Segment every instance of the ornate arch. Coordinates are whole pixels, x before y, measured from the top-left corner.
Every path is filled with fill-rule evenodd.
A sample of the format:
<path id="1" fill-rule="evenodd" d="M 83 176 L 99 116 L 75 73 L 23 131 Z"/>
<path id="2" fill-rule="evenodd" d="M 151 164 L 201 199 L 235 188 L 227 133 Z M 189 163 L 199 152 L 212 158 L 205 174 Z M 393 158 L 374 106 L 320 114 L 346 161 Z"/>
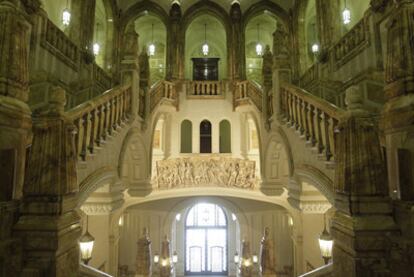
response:
<path id="1" fill-rule="evenodd" d="M 106 166 L 96 170 L 86 178 L 79 184 L 79 194 L 77 206 L 80 207 L 94 191 L 107 184 L 113 184 L 119 180 L 119 176 L 117 171 L 115 167 L 110 166 Z"/>
<path id="2" fill-rule="evenodd" d="M 152 13 L 158 17 L 164 24 L 167 30 L 167 34 L 169 31 L 170 21 L 169 16 L 165 10 L 161 6 L 154 2 L 150 1 L 139 1 L 126 10 L 121 19 L 120 26 L 121 34 L 127 30 L 128 25 L 135 21 L 135 20 L 141 16 L 146 12 Z"/>
<path id="3" fill-rule="evenodd" d="M 268 11 L 273 14 L 277 17 L 278 20 L 279 18 L 284 26 L 285 24 L 286 30 L 290 30 L 289 17 L 286 11 L 282 8 L 276 3 L 270 1 L 264 0 L 262 0 L 250 6 L 244 14 L 243 19 L 243 31 L 245 30 L 246 26 L 250 20 L 261 13 L 265 12 L 263 11 Z"/>

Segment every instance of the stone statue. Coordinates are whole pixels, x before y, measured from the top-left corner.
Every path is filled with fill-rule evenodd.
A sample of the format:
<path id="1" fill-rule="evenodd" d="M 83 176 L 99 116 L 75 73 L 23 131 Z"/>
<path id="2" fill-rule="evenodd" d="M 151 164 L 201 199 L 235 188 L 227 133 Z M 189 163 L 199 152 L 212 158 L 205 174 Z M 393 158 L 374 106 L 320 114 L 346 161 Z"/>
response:
<path id="1" fill-rule="evenodd" d="M 136 270 L 136 274 L 135 277 L 138 277 L 151 276 L 151 242 L 148 236 L 148 232 L 146 227 L 145 229 L 144 227 L 142 237 L 138 239 L 137 246 Z"/>
<path id="2" fill-rule="evenodd" d="M 273 245 L 273 241 L 270 237 L 270 230 L 267 226 L 264 231 L 264 235 L 261 241 L 261 247 L 260 262 L 261 268 L 260 268 L 262 276 L 276 276 L 275 270 L 274 253 Z"/>

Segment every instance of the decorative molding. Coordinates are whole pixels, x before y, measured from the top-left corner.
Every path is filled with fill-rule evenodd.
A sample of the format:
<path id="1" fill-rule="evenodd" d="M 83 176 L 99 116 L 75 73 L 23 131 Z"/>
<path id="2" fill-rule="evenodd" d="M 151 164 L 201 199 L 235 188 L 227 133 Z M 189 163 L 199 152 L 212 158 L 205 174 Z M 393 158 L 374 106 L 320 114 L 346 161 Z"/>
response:
<path id="1" fill-rule="evenodd" d="M 332 206 L 329 202 L 322 202 L 304 201 L 299 204 L 299 206 L 301 210 L 304 214 L 323 214 L 327 212 Z"/>
<path id="2" fill-rule="evenodd" d="M 108 215 L 110 214 L 122 206 L 124 202 L 122 199 L 117 201 L 108 203 L 101 203 L 97 202 L 89 203 L 85 203 L 80 207 L 82 211 L 88 215 Z"/>

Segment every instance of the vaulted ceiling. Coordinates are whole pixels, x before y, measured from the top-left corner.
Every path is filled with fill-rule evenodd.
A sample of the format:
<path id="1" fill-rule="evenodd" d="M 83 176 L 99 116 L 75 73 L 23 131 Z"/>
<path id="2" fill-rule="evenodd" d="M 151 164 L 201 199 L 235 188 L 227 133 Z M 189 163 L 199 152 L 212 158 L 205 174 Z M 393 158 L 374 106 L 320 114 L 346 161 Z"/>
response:
<path id="1" fill-rule="evenodd" d="M 277 4 L 283 9 L 287 12 L 294 6 L 296 0 L 269 0 L 269 1 Z M 122 11 L 126 11 L 129 7 L 133 6 L 136 2 L 149 1 L 147 0 L 117 0 L 118 6 Z M 205 0 L 179 0 L 181 6 L 182 12 L 185 12 L 188 8 L 197 3 L 201 1 L 207 1 Z M 172 5 L 173 0 L 151 0 L 155 3 L 162 7 L 167 13 Z M 234 0 L 209 0 L 218 4 L 225 10 L 229 11 L 231 4 Z M 256 3 L 262 0 L 239 0 L 242 10 L 242 11 L 246 11 L 249 7 Z"/>

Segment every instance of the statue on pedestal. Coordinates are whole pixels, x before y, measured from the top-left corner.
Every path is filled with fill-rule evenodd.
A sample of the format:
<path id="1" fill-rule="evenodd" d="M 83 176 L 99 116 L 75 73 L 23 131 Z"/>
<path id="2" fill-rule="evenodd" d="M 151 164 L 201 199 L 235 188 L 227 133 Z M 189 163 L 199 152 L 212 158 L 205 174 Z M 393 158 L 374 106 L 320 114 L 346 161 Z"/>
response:
<path id="1" fill-rule="evenodd" d="M 151 276 L 151 242 L 148 236 L 148 232 L 146 227 L 145 229 L 144 227 L 142 237 L 138 239 L 137 246 L 136 271 L 136 272 L 135 276 L 138 277 Z"/>
<path id="2" fill-rule="evenodd" d="M 160 277 L 169 277 L 173 274 L 171 274 L 172 270 L 171 260 L 170 249 L 170 243 L 167 236 L 166 234 L 162 242 L 161 247 L 160 266 Z"/>
<path id="3" fill-rule="evenodd" d="M 260 263 L 261 267 L 260 271 L 262 276 L 271 277 L 276 277 L 275 265 L 274 258 L 273 240 L 270 237 L 270 230 L 267 226 L 264 231 L 264 235 L 261 241 L 261 246 Z"/>

